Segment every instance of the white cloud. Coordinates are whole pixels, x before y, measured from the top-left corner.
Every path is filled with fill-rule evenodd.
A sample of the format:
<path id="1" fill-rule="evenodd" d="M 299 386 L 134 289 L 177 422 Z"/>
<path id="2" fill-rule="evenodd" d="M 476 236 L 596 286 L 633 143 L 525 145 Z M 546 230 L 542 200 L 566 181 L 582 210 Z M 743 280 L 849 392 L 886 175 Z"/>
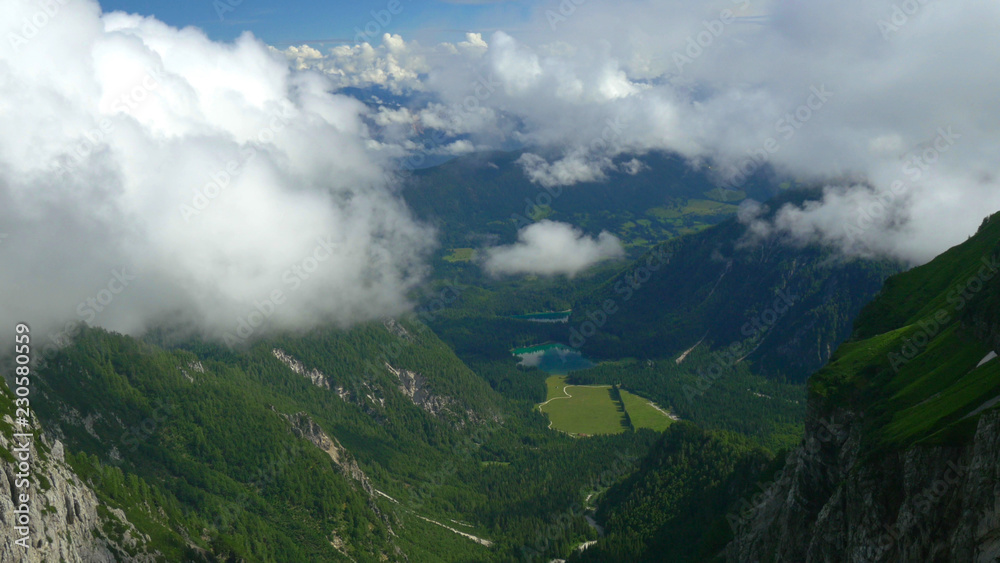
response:
<path id="1" fill-rule="evenodd" d="M 550 187 L 570 185 L 582 182 L 594 182 L 606 179 L 604 169 L 609 168 L 611 164 L 609 159 L 593 160 L 580 153 L 574 153 L 551 163 L 547 162 L 544 158 L 532 153 L 524 153 L 516 161 L 530 180 L 545 187 Z"/>
<path id="2" fill-rule="evenodd" d="M 567 275 L 571 277 L 599 262 L 624 257 L 624 250 L 619 240 L 609 232 L 602 232 L 595 238 L 587 237 L 583 232 L 569 224 L 544 220 L 523 228 L 518 234 L 518 242 L 512 245 L 492 248 L 487 253 L 487 259 L 483 267 L 492 274 L 514 274 Z"/>
<path id="3" fill-rule="evenodd" d="M 422 122 L 429 127 L 467 136 L 479 147 L 495 148 L 511 141 L 545 149 L 548 161 L 532 155 L 521 163 L 527 176 L 545 186 L 600 179 L 618 163 L 648 151 L 670 151 L 697 163 L 711 162 L 720 184 L 741 184 L 740 170 L 752 172 L 767 163 L 780 174 L 831 186 L 824 205 L 776 213 L 776 227 L 795 235 L 833 244 L 851 253 L 887 254 L 920 263 L 972 233 L 986 213 L 1000 209 L 996 164 L 1000 159 L 1000 114 L 994 102 L 1000 94 L 1000 75 L 982 70 L 1000 65 L 993 38 L 1000 21 L 1000 5 L 969 1 L 916 3 L 915 13 L 894 16 L 895 0 L 795 3 L 773 1 L 692 3 L 675 0 L 594 1 L 579 5 L 565 18 L 548 18 L 549 6 L 540 6 L 534 20 L 517 34 L 498 32 L 485 39 L 485 54 L 424 47 L 421 89 L 438 97 L 432 118 Z M 927 162 L 913 160 L 932 147 L 940 129 L 950 129 L 959 137 Z M 880 218 L 867 216 L 872 197 L 887 207 Z"/>
<path id="4" fill-rule="evenodd" d="M 397 94 L 409 90 L 420 90 L 424 87 L 419 75 L 430 70 L 423 49 L 416 41 L 407 43 L 401 36 L 385 33 L 381 44 L 374 46 L 368 43 L 352 45 L 340 45 L 333 48 L 324 56 L 317 50 L 307 45 L 289 47 L 283 50 L 271 49 L 285 57 L 293 68 L 300 70 L 310 69 L 322 71 L 331 78 L 337 87 L 364 87 L 381 86 Z"/>
<path id="5" fill-rule="evenodd" d="M 408 304 L 404 296 L 419 280 L 433 234 L 414 221 L 387 181 L 387 161 L 367 148 L 371 140 L 365 121 L 368 109 L 355 99 L 332 94 L 330 80 L 317 73 L 292 71 L 262 43 L 246 34 L 230 45 L 212 42 L 195 29 L 176 30 L 154 19 L 115 13 L 102 15 L 95 1 L 81 0 L 64 5 L 34 36 L 17 45 L 0 47 L 0 224 L 5 233 L 0 274 L 0 317 L 31 322 L 40 344 L 66 321 L 83 321 L 132 334 L 160 321 L 172 321 L 215 335 L 236 330 L 240 323 L 256 324 L 266 316 L 278 327 L 301 328 L 324 322 L 346 324 L 404 311 Z M 22 34 L 22 23 L 40 9 L 34 2 L 7 2 L 0 6 L 0 37 Z M 301 56 L 316 57 L 304 47 Z"/>
<path id="6" fill-rule="evenodd" d="M 619 167 L 621 171 L 629 175 L 635 175 L 644 170 L 648 169 L 649 167 L 638 159 L 634 158 L 630 160 L 622 163 Z"/>

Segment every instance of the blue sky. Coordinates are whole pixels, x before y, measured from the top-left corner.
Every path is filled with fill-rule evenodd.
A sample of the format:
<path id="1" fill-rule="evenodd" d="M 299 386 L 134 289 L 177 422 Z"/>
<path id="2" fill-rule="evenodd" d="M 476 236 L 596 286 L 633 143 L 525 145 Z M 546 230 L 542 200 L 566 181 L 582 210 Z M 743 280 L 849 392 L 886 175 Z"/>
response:
<path id="1" fill-rule="evenodd" d="M 514 0 L 495 2 L 480 0 L 399 0 L 400 12 L 386 19 L 391 0 L 198 0 L 194 1 L 158 0 L 99 0 L 104 11 L 121 10 L 154 16 L 171 25 L 179 27 L 192 25 L 205 30 L 213 39 L 231 40 L 247 29 L 268 43 L 278 46 L 306 43 L 316 46 L 321 42 L 353 42 L 357 29 L 377 30 L 376 38 L 386 32 L 402 34 L 405 38 L 431 42 L 463 38 L 465 31 L 480 31 L 486 34 L 498 28 L 514 32 L 529 17 L 536 0 Z M 381 24 L 371 12 L 381 13 Z"/>

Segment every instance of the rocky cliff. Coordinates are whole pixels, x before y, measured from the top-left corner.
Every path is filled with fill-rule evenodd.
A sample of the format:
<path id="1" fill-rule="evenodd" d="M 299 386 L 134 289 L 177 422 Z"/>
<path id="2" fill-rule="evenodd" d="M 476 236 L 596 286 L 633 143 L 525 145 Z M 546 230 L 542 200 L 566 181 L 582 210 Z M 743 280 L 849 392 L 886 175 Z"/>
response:
<path id="1" fill-rule="evenodd" d="M 28 443 L 31 483 L 28 487 L 17 487 L 19 470 L 15 462 L 0 459 L 0 543 L 0 561 L 33 563 L 52 562 L 113 563 L 119 561 L 154 561 L 154 554 L 145 553 L 144 547 L 150 539 L 136 530 L 121 511 L 113 509 L 99 511 L 97 495 L 79 479 L 65 461 L 63 446 L 57 439 L 50 447 L 37 427 L 30 430 L 41 443 L 37 444 L 34 440 L 12 440 L 5 432 L 0 434 L 0 449 L 10 452 Z M 21 509 L 26 509 L 28 533 L 25 537 L 17 527 L 25 521 Z M 28 495 L 28 502 L 20 503 L 22 493 Z M 7 416 L 5 422 L 9 424 L 13 421 Z"/>
<path id="2" fill-rule="evenodd" d="M 723 552 L 726 560 L 744 562 L 768 561 L 811 562 L 964 561 L 991 562 L 1000 560 L 1000 382 L 1000 362 L 996 354 L 1000 338 L 1000 214 L 983 222 L 978 234 L 925 265 L 890 278 L 876 299 L 861 312 L 850 341 L 840 347 L 829 364 L 810 378 L 810 396 L 804 440 L 773 479 L 728 518 L 735 537 Z"/>
<path id="3" fill-rule="evenodd" d="M 965 446 L 916 446 L 904 450 L 863 455 L 859 414 L 843 410 L 809 425 L 803 445 L 789 455 L 785 467 L 763 492 L 743 504 L 743 509 L 734 519 L 735 538 L 725 551 L 725 560 L 743 562 L 783 561 L 804 562 L 960 561 L 991 562 L 1000 560 L 1000 412 L 993 410 L 980 418 L 973 440 Z"/>

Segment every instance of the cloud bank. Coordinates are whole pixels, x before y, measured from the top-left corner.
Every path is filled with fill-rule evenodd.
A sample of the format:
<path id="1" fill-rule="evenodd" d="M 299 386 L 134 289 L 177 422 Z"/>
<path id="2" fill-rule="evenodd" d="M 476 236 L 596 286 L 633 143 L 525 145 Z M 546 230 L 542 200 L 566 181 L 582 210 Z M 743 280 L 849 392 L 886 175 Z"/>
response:
<path id="1" fill-rule="evenodd" d="M 395 192 L 387 158 L 370 147 L 366 105 L 335 93 L 329 78 L 318 72 L 293 70 L 264 44 L 247 34 L 230 44 L 215 43 L 194 28 L 174 29 L 154 19 L 119 13 L 103 14 L 95 1 L 39 3 L 18 0 L 0 4 L 0 198 L 0 262 L 0 318 L 30 323 L 38 341 L 49 344 L 67 335 L 66 322 L 84 322 L 134 334 L 163 321 L 240 341 L 266 325 L 298 329 L 329 322 L 344 325 L 406 310 L 405 294 L 420 280 L 433 233 L 416 223 Z"/>
<path id="2" fill-rule="evenodd" d="M 1000 23 L 1000 4 L 957 0 L 821 0 L 807 3 L 755 0 L 694 3 L 677 0 L 588 1 L 539 4 L 533 20 L 516 33 L 468 34 L 463 41 L 426 46 L 389 33 L 377 44 L 344 45 L 323 53 L 307 44 L 278 51 L 247 35 L 230 44 L 214 43 L 194 28 L 174 29 L 150 17 L 103 13 L 93 0 L 48 3 L 14 0 L 0 5 L 0 275 L 3 316 L 57 329 L 70 319 L 133 333 L 165 320 L 215 333 L 250 333 L 263 321 L 292 329 L 330 321 L 345 324 L 405 310 L 407 291 L 420 281 L 433 233 L 413 219 L 395 192 L 395 172 L 427 154 L 450 155 L 514 146 L 530 147 L 518 165 L 540 188 L 602 179 L 611 169 L 638 170 L 644 152 L 665 151 L 683 156 L 695 167 L 710 167 L 720 185 L 735 188 L 765 164 L 779 174 L 827 186 L 821 202 L 778 210 L 768 222 L 752 218 L 754 231 L 831 244 L 850 254 L 892 256 L 918 263 L 961 241 L 1000 205 L 996 165 L 1000 160 L 1000 74 L 994 33 Z M 588 261 L 566 263 L 563 256 L 613 256 L 611 239 L 586 240 L 569 228 L 539 224 L 523 232 L 519 244 L 490 254 L 495 271 L 578 272 Z M 345 88 L 374 88 L 400 99 L 356 99 L 336 92 Z"/>
<path id="3" fill-rule="evenodd" d="M 736 188 L 765 164 L 780 175 L 829 186 L 822 204 L 784 210 L 772 227 L 803 239 L 828 243 L 852 254 L 887 255 L 921 263 L 973 232 L 985 214 L 1000 209 L 997 179 L 1000 77 L 990 70 L 1000 63 L 993 37 L 1000 22 L 999 4 L 970 1 L 897 0 L 792 2 L 771 0 L 747 0 L 695 3 L 670 0 L 595 1 L 539 4 L 532 22 L 516 33 L 470 34 L 463 43 L 422 46 L 390 35 L 363 56 L 386 61 L 420 60 L 415 74 L 378 74 L 381 86 L 432 95 L 433 103 L 408 108 L 415 115 L 434 107 L 434 119 L 420 119 L 425 127 L 465 138 L 482 150 L 513 142 L 534 150 L 521 163 L 528 177 L 543 186 L 601 179 L 623 157 L 665 150 L 686 157 L 693 166 L 710 166 L 719 184 Z M 350 66 L 330 54 L 323 63 Z"/>
<path id="4" fill-rule="evenodd" d="M 619 239 L 607 232 L 602 232 L 595 238 L 588 237 L 581 231 L 566 223 L 544 220 L 523 228 L 518 234 L 518 241 L 513 245 L 497 247 L 488 250 L 484 268 L 493 275 L 508 274 L 537 274 L 546 276 L 563 275 L 573 277 L 582 271 L 602 261 L 624 257 L 624 250 Z"/>

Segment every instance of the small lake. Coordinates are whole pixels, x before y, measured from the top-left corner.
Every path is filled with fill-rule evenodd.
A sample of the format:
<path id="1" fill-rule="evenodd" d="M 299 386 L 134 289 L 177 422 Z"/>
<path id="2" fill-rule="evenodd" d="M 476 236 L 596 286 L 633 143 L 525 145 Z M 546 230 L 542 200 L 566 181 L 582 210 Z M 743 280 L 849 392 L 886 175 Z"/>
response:
<path id="1" fill-rule="evenodd" d="M 583 356 L 580 352 L 575 349 L 560 343 L 549 343 L 525 348 L 512 350 L 513 355 L 520 359 L 519 365 L 534 367 L 551 374 L 564 374 L 573 371 L 593 367 L 595 364 Z"/>
<path id="2" fill-rule="evenodd" d="M 568 323 L 571 312 L 572 311 L 568 310 L 567 311 L 557 312 L 551 312 L 535 313 L 523 315 L 514 315 L 509 318 L 520 320 L 524 320 L 532 322 L 553 323 Z"/>

